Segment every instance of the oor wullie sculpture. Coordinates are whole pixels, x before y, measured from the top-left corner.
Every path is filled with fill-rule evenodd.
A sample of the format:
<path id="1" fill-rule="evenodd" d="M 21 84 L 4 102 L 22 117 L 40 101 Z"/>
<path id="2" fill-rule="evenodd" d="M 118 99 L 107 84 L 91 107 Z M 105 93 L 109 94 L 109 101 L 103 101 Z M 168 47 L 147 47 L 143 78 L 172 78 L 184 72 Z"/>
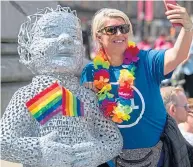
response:
<path id="1" fill-rule="evenodd" d="M 82 64 L 83 56 L 82 34 L 79 20 L 76 15 L 75 11 L 71 11 L 69 7 L 62 7 L 58 6 L 56 10 L 50 8 L 46 8 L 31 16 L 29 16 L 27 21 L 21 25 L 20 31 L 18 37 L 18 50 L 20 57 L 20 61 L 28 67 L 36 75 L 30 84 L 19 89 L 13 96 L 1 120 L 1 159 L 24 164 L 24 167 L 66 167 L 84 166 L 95 167 L 109 160 L 118 155 L 122 148 L 122 138 L 115 124 L 103 117 L 98 109 L 96 97 L 91 91 L 79 85 L 79 80 L 73 75 L 78 71 Z M 36 120 L 27 108 L 26 103 L 51 85 L 56 82 L 61 86 L 71 91 L 73 95 L 77 97 L 84 105 L 84 116 L 74 117 L 64 116 L 61 111 L 42 124 Z"/>

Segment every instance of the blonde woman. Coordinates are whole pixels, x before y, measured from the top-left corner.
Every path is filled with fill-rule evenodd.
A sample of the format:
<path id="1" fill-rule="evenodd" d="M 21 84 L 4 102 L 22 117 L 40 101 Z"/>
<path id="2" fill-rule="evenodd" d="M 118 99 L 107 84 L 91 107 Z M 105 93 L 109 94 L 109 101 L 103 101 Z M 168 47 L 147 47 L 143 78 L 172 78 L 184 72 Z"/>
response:
<path id="1" fill-rule="evenodd" d="M 93 39 L 98 45 L 98 52 L 93 62 L 87 65 L 82 72 L 81 84 L 95 91 L 98 99 L 100 109 L 103 114 L 117 124 L 123 137 L 124 141 L 123 152 L 115 160 L 116 166 L 120 167 L 135 166 L 162 166 L 164 161 L 164 166 L 170 166 L 181 167 L 185 164 L 185 166 L 191 166 L 187 154 L 187 150 L 184 145 L 184 141 L 179 134 L 179 131 L 172 132 L 181 143 L 174 143 L 176 152 L 180 151 L 179 154 L 172 156 L 167 152 L 167 148 L 162 149 L 163 145 L 160 137 L 167 138 L 165 132 L 169 132 L 165 127 L 168 121 L 166 111 L 160 93 L 160 89 L 159 85 L 162 80 L 171 76 L 171 72 L 187 57 L 192 39 L 192 31 L 193 27 L 192 22 L 185 8 L 177 6 L 168 3 L 168 7 L 172 9 L 166 12 L 167 19 L 172 23 L 180 23 L 182 26 L 180 33 L 173 48 L 166 50 L 138 50 L 134 43 L 130 42 L 132 34 L 132 26 L 127 15 L 120 11 L 115 9 L 102 9 L 95 14 L 92 24 L 92 31 Z M 177 125 L 171 120 L 173 126 Z M 168 136 L 172 138 L 169 134 Z"/>

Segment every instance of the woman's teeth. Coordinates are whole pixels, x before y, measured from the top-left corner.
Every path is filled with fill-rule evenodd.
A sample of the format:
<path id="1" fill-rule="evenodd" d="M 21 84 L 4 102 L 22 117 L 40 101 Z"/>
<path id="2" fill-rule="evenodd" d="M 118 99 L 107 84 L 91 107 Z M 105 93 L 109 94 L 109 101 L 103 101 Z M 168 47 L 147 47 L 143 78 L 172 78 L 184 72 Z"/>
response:
<path id="1" fill-rule="evenodd" d="M 123 40 L 118 40 L 114 41 L 114 43 L 121 43 L 125 41 Z"/>

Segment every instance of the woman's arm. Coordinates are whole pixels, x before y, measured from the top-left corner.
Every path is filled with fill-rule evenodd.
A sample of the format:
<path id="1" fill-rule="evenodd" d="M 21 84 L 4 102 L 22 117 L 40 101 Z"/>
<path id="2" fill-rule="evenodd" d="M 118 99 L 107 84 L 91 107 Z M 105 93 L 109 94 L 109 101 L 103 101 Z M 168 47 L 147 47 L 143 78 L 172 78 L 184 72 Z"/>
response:
<path id="1" fill-rule="evenodd" d="M 170 21 L 172 23 L 179 23 L 183 25 L 183 26 L 173 48 L 170 49 L 166 51 L 165 55 L 164 66 L 164 74 L 166 75 L 172 71 L 182 62 L 187 58 L 190 47 L 192 41 L 193 33 L 193 25 L 191 20 L 185 8 L 178 5 L 179 6 L 171 5 L 173 4 L 168 4 L 168 7 L 172 9 L 166 12 L 167 17 Z"/>

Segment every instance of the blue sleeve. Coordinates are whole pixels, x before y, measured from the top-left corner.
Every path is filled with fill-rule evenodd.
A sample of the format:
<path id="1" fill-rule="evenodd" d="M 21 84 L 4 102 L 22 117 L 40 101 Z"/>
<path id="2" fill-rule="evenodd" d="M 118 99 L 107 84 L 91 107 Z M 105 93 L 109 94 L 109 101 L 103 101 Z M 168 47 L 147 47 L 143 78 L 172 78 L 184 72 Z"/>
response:
<path id="1" fill-rule="evenodd" d="M 115 163 L 111 160 L 106 163 L 110 166 L 108 167 L 115 167 Z"/>
<path id="2" fill-rule="evenodd" d="M 93 82 L 94 78 L 93 80 L 94 72 L 94 67 L 93 63 L 90 63 L 86 65 L 83 70 L 81 74 L 80 82 L 80 86 L 81 85 L 86 82 Z"/>
<path id="3" fill-rule="evenodd" d="M 147 61 L 149 67 L 150 73 L 155 81 L 158 83 L 156 84 L 160 84 L 162 80 L 171 78 L 173 72 L 168 73 L 170 74 L 164 75 L 164 63 L 165 51 L 167 50 L 149 50 L 147 53 L 146 57 L 146 61 Z"/>

